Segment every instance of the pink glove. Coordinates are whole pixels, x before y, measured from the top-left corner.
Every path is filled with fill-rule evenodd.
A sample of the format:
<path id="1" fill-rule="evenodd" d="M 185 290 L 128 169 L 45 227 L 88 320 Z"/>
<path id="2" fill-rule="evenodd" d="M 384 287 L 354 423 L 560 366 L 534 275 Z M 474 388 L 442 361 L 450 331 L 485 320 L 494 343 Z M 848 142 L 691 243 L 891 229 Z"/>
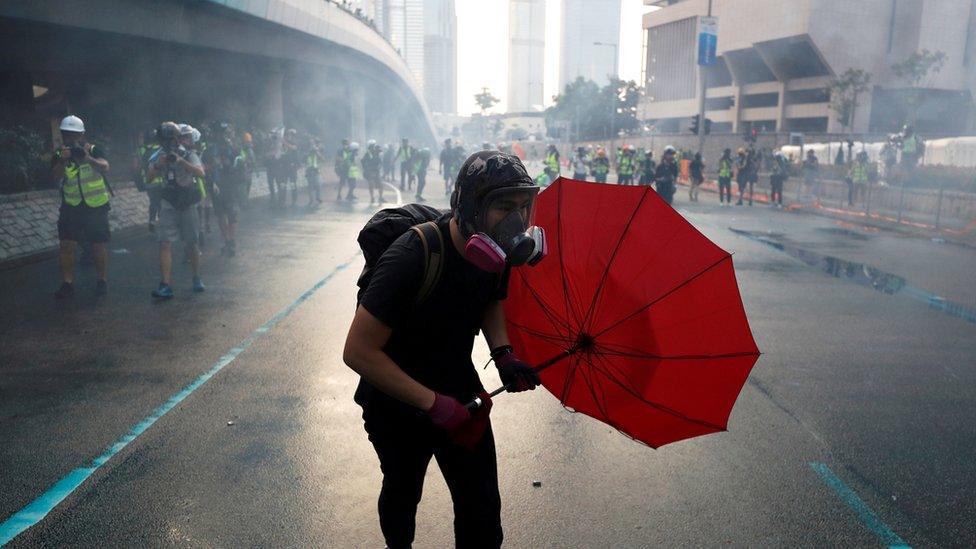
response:
<path id="1" fill-rule="evenodd" d="M 458 400 L 435 392 L 435 399 L 431 408 L 426 412 L 433 424 L 449 432 L 455 430 L 471 417 L 470 413 Z"/>
<path id="2" fill-rule="evenodd" d="M 479 396 L 483 402 L 473 415 L 458 401 L 454 398 L 439 394 L 435 394 L 435 403 L 427 413 L 433 423 L 446 431 L 449 438 L 456 444 L 472 451 L 482 438 L 489 424 L 489 415 L 492 404 L 490 396 L 483 391 Z"/>

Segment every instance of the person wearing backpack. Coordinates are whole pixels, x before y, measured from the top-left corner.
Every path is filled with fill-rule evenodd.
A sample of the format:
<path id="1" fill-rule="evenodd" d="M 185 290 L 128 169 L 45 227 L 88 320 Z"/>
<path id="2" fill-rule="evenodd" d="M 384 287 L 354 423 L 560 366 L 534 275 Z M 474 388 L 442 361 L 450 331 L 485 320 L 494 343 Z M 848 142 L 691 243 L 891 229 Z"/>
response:
<path id="1" fill-rule="evenodd" d="M 162 200 L 159 215 L 159 226 L 156 233 L 160 247 L 159 254 L 161 282 L 151 295 L 157 299 L 171 299 L 174 295 L 171 287 L 172 243 L 179 240 L 187 246 L 193 277 L 193 292 L 203 292 L 205 288 L 199 276 L 198 220 L 195 206 L 202 198 L 197 180 L 205 175 L 200 158 L 193 150 L 188 150 L 179 144 L 181 130 L 174 122 L 163 122 L 157 132 L 161 148 L 150 160 L 147 177 L 151 180 L 158 176 L 163 179 Z"/>
<path id="2" fill-rule="evenodd" d="M 451 198 L 452 211 L 442 214 L 432 208 L 416 204 L 378 212 L 359 235 L 367 265 L 360 277 L 358 307 L 345 343 L 343 361 L 362 377 L 354 399 L 363 409 L 364 427 L 379 459 L 383 477 L 378 506 L 380 525 L 388 548 L 408 547 L 414 542 L 415 518 L 429 461 L 435 457 L 453 498 L 455 542 L 457 547 L 500 547 L 502 538 L 496 455 L 488 414 L 491 404 L 470 357 L 478 330 L 484 334 L 503 383 L 513 392 L 534 389 L 540 382 L 534 369 L 520 360 L 509 343 L 503 308 L 510 266 L 537 263 L 545 254 L 544 232 L 528 224 L 537 188 L 517 156 L 489 150 L 474 153 L 461 166 Z M 473 414 L 463 405 L 478 394 L 484 403 Z"/>

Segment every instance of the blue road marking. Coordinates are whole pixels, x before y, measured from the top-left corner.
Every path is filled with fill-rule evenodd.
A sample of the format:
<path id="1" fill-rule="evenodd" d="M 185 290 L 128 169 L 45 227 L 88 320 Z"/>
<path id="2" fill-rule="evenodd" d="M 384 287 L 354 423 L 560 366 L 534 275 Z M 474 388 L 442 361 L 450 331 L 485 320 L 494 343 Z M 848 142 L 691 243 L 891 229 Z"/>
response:
<path id="1" fill-rule="evenodd" d="M 273 328 L 313 295 L 336 275 L 357 260 L 360 252 L 335 268 L 331 272 L 302 294 L 294 301 L 252 332 L 238 345 L 219 358 L 210 368 L 181 390 L 173 395 L 150 415 L 134 426 L 123 436 L 117 440 L 87 466 L 74 469 L 26 506 L 5 520 L 0 526 L 0 546 L 7 544 L 24 531 L 41 521 L 47 514 L 72 493 L 99 468 L 150 427 L 158 420 L 226 366 L 232 362 L 264 334 Z"/>
<path id="2" fill-rule="evenodd" d="M 840 497 L 858 516 L 862 522 L 880 538 L 890 549 L 910 549 L 910 546 L 888 527 L 868 506 L 860 497 L 839 478 L 834 474 L 826 464 L 819 462 L 810 462 L 809 464 L 814 471 L 818 473 L 824 482 L 836 492 Z"/>

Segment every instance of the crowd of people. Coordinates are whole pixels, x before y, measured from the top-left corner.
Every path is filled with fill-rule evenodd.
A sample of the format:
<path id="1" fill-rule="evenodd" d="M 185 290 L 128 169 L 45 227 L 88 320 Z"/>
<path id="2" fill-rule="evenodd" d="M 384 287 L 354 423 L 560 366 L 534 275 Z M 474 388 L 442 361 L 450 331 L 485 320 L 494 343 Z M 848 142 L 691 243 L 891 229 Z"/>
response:
<path id="1" fill-rule="evenodd" d="M 322 168 L 326 158 L 322 142 L 314 136 L 283 128 L 253 134 L 235 129 L 229 122 L 196 128 L 187 123 L 165 122 L 145 133 L 133 161 L 136 186 L 148 194 L 148 227 L 158 240 L 160 281 L 151 296 L 163 300 L 172 298 L 172 248 L 175 241 L 183 244 L 183 261 L 192 269 L 192 291 L 202 292 L 206 289 L 200 275 L 201 250 L 215 224 L 223 241 L 219 253 L 233 258 L 237 253 L 237 226 L 241 211 L 247 207 L 253 179 L 259 164 L 266 168 L 269 204 L 274 210 L 297 206 L 300 192 L 299 173 L 304 170 L 308 208 L 317 208 L 322 202 Z M 77 247 L 82 246 L 97 272 L 96 295 L 107 293 L 106 246 L 110 236 L 108 216 L 112 191 L 107 175 L 110 167 L 103 150 L 87 140 L 83 120 L 69 115 L 60 124 L 62 143 L 52 157 L 51 179 L 60 182 L 62 200 L 58 223 L 61 285 L 55 293 L 59 299 L 74 295 L 74 266 Z M 619 185 L 651 185 L 667 203 L 673 203 L 680 173 L 687 177 L 689 201 L 697 202 L 707 167 L 701 155 L 666 146 L 657 161 L 653 151 L 622 144 L 612 158 L 604 146 L 579 146 L 565 163 L 555 145 L 551 143 L 544 152 L 542 173 L 534 181 L 543 188 L 556 179 L 566 165 L 574 179 L 607 183 L 612 171 Z M 414 201 L 424 202 L 427 176 L 432 158 L 430 148 L 414 146 L 407 137 L 398 144 L 367 141 L 365 147 L 346 138 L 337 146 L 332 167 L 338 179 L 337 202 L 357 201 L 356 189 L 362 179 L 366 183 L 371 205 L 385 203 L 384 184 L 413 194 Z M 733 150 L 726 148 L 714 167 L 721 206 L 733 206 L 733 180 L 738 188 L 736 205 L 752 204 L 761 169 L 770 173 L 769 203 L 782 208 L 784 183 L 793 172 L 791 162 L 778 151 L 770 153 L 749 145 Z M 898 161 L 908 169 L 916 163 L 923 146 L 909 126 L 883 149 L 878 167 L 872 164 L 863 150 L 847 163 L 848 203 L 853 204 L 880 170 L 890 177 Z M 452 192 L 457 172 L 468 153 L 461 144 L 445 138 L 436 169 L 443 178 L 445 196 Z M 806 189 L 819 196 L 820 162 L 813 150 L 808 150 L 798 169 Z M 480 149 L 513 152 L 485 142 Z M 687 159 L 687 171 L 681 170 L 682 159 Z"/>
<path id="2" fill-rule="evenodd" d="M 291 129 L 280 128 L 252 134 L 225 122 L 197 128 L 190 124 L 167 121 L 141 135 L 132 163 L 136 187 L 147 194 L 148 208 L 147 226 L 158 242 L 160 282 L 150 293 L 155 300 L 173 299 L 173 243 L 182 243 L 183 262 L 191 267 L 193 292 L 206 291 L 199 268 L 202 250 L 216 224 L 222 240 L 219 254 L 231 257 L 238 255 L 237 228 L 242 211 L 248 208 L 252 184 L 259 167 L 265 168 L 270 208 L 280 210 L 297 207 L 301 192 L 299 177 L 303 170 L 309 210 L 322 205 L 322 178 L 326 154 L 320 138 Z M 113 192 L 108 177 L 110 166 L 102 148 L 89 142 L 82 119 L 68 115 L 60 124 L 61 143 L 52 155 L 51 178 L 57 183 L 62 195 L 58 224 L 61 283 L 54 296 L 62 300 L 74 295 L 74 263 L 78 250 L 95 265 L 97 276 L 96 295 L 107 294 L 106 244 L 110 237 L 108 210 Z M 404 137 L 398 147 L 369 140 L 363 152 L 359 144 L 344 138 L 335 153 L 334 169 L 339 181 L 337 201 L 355 201 L 358 181 L 366 180 L 372 205 L 385 203 L 383 184 L 395 184 L 398 164 L 400 189 L 415 190 L 415 199 L 422 202 L 431 155 L 427 147 L 416 148 Z M 447 147 L 448 154 L 442 153 L 439 169 L 448 191 L 465 152 L 459 147 Z"/>
<path id="3" fill-rule="evenodd" d="M 613 160 L 604 146 L 578 146 L 568 161 L 563 161 L 556 146 L 548 145 L 542 160 L 543 172 L 536 180 L 540 186 L 546 186 L 560 175 L 562 166 L 566 166 L 574 179 L 607 183 L 613 171 L 618 185 L 652 185 L 668 203 L 672 203 L 679 175 L 688 182 L 688 197 L 691 202 L 699 201 L 700 188 L 706 179 L 707 167 L 701 154 L 676 149 L 670 145 L 664 148 L 660 161 L 656 161 L 654 151 L 627 144 L 617 147 Z M 769 187 L 766 193 L 770 206 L 782 209 L 784 184 L 793 174 L 801 175 L 800 192 L 820 197 L 822 191 L 820 159 L 809 148 L 801 161 L 786 157 L 781 151 L 758 148 L 749 142 L 733 151 L 727 147 L 711 170 L 715 177 L 721 206 L 741 205 L 752 206 L 761 171 L 769 176 Z M 851 152 L 848 160 L 837 161 L 844 168 L 841 177 L 847 184 L 849 206 L 864 198 L 867 185 L 883 176 L 893 178 L 909 173 L 920 157 L 923 146 L 909 125 L 902 133 L 891 136 L 882 151 L 878 163 L 871 162 L 866 151 Z M 686 171 L 681 168 L 683 160 L 687 160 Z M 733 193 L 733 181 L 736 185 L 738 193 Z"/>
<path id="4" fill-rule="evenodd" d="M 617 147 L 615 158 L 611 159 L 605 147 L 578 146 L 568 163 L 573 179 L 585 181 L 591 179 L 599 183 L 607 183 L 611 171 L 616 172 L 616 185 L 643 185 L 652 186 L 668 204 L 673 203 L 679 176 L 679 162 L 683 154 L 670 144 L 663 149 L 660 161 L 656 161 L 652 150 L 638 149 L 628 144 Z M 537 181 L 541 184 L 547 184 L 555 180 L 560 174 L 561 159 L 557 147 L 551 143 L 546 149 L 543 174 Z M 703 181 L 704 165 L 699 154 L 695 156 L 692 166 L 694 184 L 690 196 L 692 200 L 697 200 L 698 185 Z"/>

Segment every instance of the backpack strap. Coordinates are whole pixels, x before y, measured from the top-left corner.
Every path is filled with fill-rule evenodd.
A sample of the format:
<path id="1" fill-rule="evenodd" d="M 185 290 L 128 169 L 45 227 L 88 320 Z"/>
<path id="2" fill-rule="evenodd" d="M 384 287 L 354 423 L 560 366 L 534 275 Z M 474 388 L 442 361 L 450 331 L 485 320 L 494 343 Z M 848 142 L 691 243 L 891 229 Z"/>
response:
<path id="1" fill-rule="evenodd" d="M 425 270 L 422 284 L 413 304 L 420 306 L 431 294 L 439 281 L 443 268 L 443 249 L 444 245 L 442 233 L 434 220 L 411 227 L 419 236 L 423 245 L 425 253 Z"/>

